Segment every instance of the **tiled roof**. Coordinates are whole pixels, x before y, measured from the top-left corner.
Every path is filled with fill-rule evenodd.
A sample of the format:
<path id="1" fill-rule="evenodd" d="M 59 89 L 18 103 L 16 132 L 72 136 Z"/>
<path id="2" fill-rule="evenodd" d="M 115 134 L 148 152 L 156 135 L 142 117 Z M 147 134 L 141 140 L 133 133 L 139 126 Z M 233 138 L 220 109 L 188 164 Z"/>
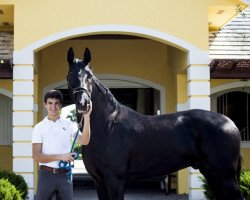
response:
<path id="1" fill-rule="evenodd" d="M 0 32 L 0 78 L 7 78 L 11 79 L 13 75 L 12 66 L 13 57 L 14 43 L 14 36 L 13 32 Z"/>
<path id="2" fill-rule="evenodd" d="M 250 8 L 246 8 L 242 13 L 240 13 L 223 28 L 217 32 L 210 32 L 209 39 L 209 46 L 210 44 L 209 52 L 211 63 L 210 62 L 211 74 L 211 78 L 250 78 Z"/>
<path id="3" fill-rule="evenodd" d="M 217 32 L 210 32 L 209 39 L 210 48 L 209 51 L 210 55 L 210 59 L 250 59 L 250 8 L 247 8 L 247 9 L 242 12 L 244 13 L 240 13 L 231 21 L 219 31 Z"/>

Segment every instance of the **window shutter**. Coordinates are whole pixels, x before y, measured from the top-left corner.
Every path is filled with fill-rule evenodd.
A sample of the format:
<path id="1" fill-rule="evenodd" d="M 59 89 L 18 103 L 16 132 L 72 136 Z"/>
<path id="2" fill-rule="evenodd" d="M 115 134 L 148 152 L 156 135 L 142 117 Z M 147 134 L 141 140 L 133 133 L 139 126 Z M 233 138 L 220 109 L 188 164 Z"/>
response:
<path id="1" fill-rule="evenodd" d="M 3 95 L 0 94 L 0 145 L 11 145 L 12 143 L 12 105 L 12 99 Z"/>

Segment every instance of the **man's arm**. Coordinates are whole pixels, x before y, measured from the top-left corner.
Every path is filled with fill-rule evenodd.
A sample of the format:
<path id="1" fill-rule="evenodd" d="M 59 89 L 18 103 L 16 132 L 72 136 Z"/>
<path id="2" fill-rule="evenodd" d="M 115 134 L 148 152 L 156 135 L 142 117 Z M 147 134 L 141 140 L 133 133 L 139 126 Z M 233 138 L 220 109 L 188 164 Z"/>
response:
<path id="1" fill-rule="evenodd" d="M 42 163 L 46 163 L 61 160 L 68 162 L 72 161 L 75 159 L 71 156 L 75 154 L 76 153 L 59 154 L 54 154 L 48 155 L 50 154 L 44 154 L 41 152 L 42 148 L 42 143 L 33 143 L 32 149 L 33 159 L 37 162 Z"/>

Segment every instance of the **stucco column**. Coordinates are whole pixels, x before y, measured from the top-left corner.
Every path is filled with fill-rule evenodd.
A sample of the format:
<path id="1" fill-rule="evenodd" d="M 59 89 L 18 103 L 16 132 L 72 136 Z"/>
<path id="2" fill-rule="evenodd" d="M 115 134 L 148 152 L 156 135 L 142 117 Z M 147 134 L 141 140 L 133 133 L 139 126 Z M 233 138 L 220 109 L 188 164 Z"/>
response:
<path id="1" fill-rule="evenodd" d="M 29 192 L 29 199 L 34 199 L 34 165 L 32 157 L 32 146 L 31 141 L 32 137 L 32 133 L 34 122 L 34 77 L 33 56 L 33 52 L 24 54 L 20 52 L 14 52 L 14 57 L 13 80 L 13 172 L 22 175 L 28 184 Z"/>
<path id="2" fill-rule="evenodd" d="M 200 55 L 197 55 L 191 59 L 189 65 L 187 69 L 188 89 L 188 99 L 189 109 L 199 109 L 210 110 L 210 69 L 208 65 L 208 57 Z M 202 183 L 199 178 L 201 175 L 199 171 L 200 170 L 194 170 L 194 169 L 190 167 L 189 170 L 189 200 L 198 200 L 205 199 L 202 187 Z M 201 60 L 200 57 L 204 57 L 204 60 Z"/>

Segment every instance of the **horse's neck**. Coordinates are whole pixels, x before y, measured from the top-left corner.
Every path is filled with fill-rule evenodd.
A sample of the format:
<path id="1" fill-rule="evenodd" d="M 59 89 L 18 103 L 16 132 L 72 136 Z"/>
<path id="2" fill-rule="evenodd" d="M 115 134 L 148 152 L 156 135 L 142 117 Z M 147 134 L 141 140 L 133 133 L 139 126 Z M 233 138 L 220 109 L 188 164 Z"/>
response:
<path id="1" fill-rule="evenodd" d="M 119 105 L 119 104 L 117 101 L 106 87 L 104 86 L 98 81 L 94 87 L 93 89 L 92 96 L 92 101 L 93 109 L 92 113 L 95 117 L 95 119 L 97 119 L 101 118 L 102 120 L 107 119 L 118 109 Z"/>

